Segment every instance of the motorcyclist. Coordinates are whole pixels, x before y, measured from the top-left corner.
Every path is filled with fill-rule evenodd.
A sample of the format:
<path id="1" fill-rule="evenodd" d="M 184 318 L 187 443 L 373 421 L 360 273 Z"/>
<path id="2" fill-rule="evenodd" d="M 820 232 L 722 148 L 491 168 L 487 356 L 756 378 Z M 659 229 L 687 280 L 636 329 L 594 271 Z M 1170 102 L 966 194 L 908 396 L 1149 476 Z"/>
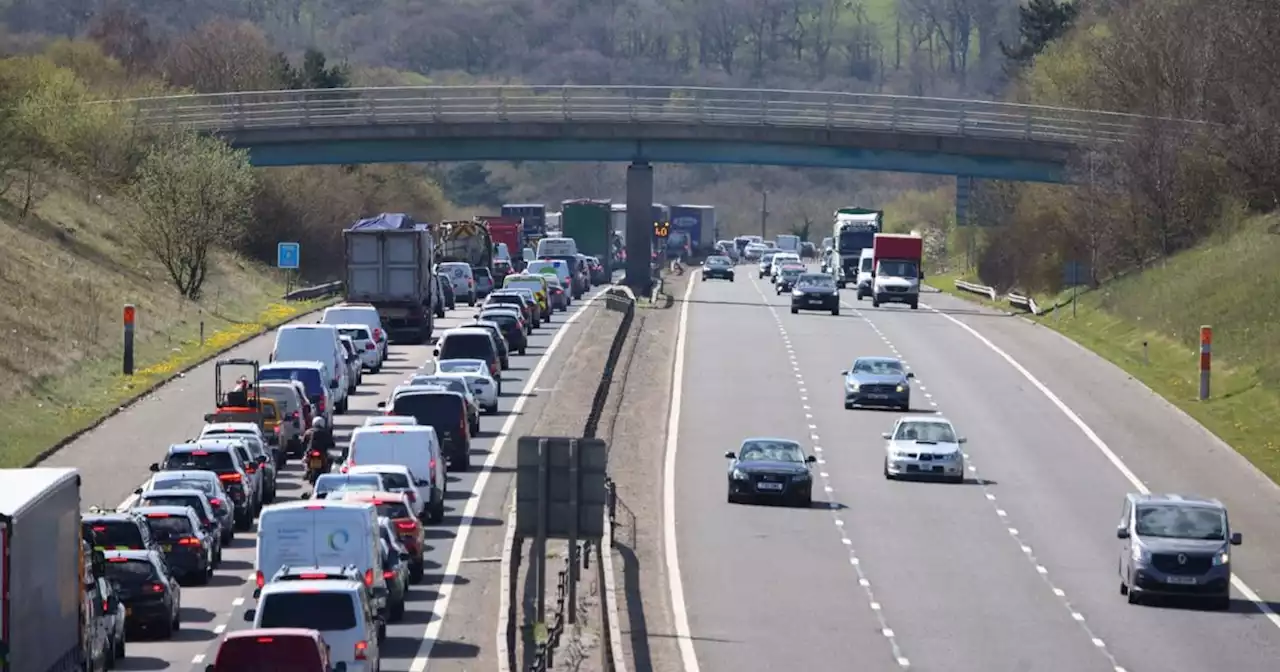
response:
<path id="1" fill-rule="evenodd" d="M 324 417 L 316 417 L 311 428 L 306 432 L 304 457 L 306 466 L 306 476 L 309 482 L 314 483 L 320 474 L 330 471 L 332 464 L 332 456 L 331 452 L 335 443 L 332 431 Z M 311 469 L 311 456 L 312 452 L 318 452 L 321 462 L 319 469 Z"/>

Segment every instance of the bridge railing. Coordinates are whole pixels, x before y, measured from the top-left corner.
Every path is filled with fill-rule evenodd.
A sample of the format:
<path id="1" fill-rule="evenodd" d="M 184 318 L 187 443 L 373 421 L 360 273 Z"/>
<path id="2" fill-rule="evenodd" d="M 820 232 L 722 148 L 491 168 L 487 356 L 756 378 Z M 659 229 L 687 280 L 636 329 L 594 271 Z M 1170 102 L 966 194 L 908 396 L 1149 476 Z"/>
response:
<path id="1" fill-rule="evenodd" d="M 771 126 L 841 130 L 862 130 L 1078 144 L 1117 141 L 1131 134 L 1138 117 L 1125 114 L 984 101 L 853 93 L 699 87 L 598 86 L 421 86 L 310 90 L 294 90 L 172 96 L 131 100 L 147 123 L 172 123 L 210 131 L 393 124 L 594 123 L 701 124 L 723 126 Z"/>

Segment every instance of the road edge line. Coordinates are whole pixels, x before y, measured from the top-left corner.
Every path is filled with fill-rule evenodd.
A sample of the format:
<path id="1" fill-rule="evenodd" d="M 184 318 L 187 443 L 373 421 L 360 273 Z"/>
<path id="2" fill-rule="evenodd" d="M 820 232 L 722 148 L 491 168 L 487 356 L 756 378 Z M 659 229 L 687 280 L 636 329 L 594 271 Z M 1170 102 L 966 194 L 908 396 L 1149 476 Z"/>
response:
<path id="1" fill-rule="evenodd" d="M 612 668 L 609 672 L 627 672 L 626 658 L 619 619 L 616 575 L 613 560 L 613 523 L 605 511 L 604 536 L 600 544 L 601 556 L 600 560 L 603 577 L 603 596 L 608 623 L 607 642 L 611 657 Z"/>
<path id="2" fill-rule="evenodd" d="M 501 563 L 498 625 L 496 632 L 498 663 L 498 672 L 511 672 L 511 645 L 515 631 L 515 619 L 511 619 L 514 603 L 511 598 L 514 588 L 513 579 L 517 574 L 513 571 L 518 565 L 519 560 L 514 551 L 516 535 L 516 512 L 515 491 L 512 489 L 508 511 L 506 530 L 504 538 Z"/>
<path id="3" fill-rule="evenodd" d="M 679 565 L 675 516 L 675 493 L 676 463 L 683 382 L 688 316 L 691 295 L 697 284 L 692 273 L 682 300 L 675 349 L 675 358 L 667 426 L 663 476 L 663 500 L 664 540 L 666 567 L 676 635 L 685 672 L 700 672 L 691 634 Z"/>

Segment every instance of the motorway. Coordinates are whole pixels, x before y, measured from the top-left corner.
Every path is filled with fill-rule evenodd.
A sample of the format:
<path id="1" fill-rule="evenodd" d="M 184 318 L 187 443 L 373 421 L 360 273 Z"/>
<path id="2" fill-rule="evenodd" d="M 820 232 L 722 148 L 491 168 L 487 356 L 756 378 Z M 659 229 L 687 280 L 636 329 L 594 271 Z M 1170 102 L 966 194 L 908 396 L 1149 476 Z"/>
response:
<path id="1" fill-rule="evenodd" d="M 480 647 L 459 641 L 465 637 L 491 649 L 495 632 L 468 633 L 443 623 L 454 587 L 469 583 L 462 552 L 472 530 L 502 530 L 502 508 L 510 474 L 502 474 L 494 496 L 481 497 L 508 435 L 521 433 L 532 420 L 520 419 L 545 367 L 549 372 L 540 382 L 555 376 L 554 367 L 538 366 L 557 352 L 569 352 L 580 330 L 566 327 L 591 308 L 585 297 L 532 335 L 526 356 L 511 355 L 511 368 L 504 372 L 504 391 L 498 414 L 482 416 L 480 433 L 472 445 L 473 471 L 450 475 L 445 522 L 426 529 L 428 546 L 425 580 L 411 587 L 404 620 L 389 625 L 382 649 L 382 671 L 424 670 L 430 657 L 434 669 L 441 658 L 475 659 Z M 148 476 L 148 465 L 162 457 L 165 447 L 197 435 L 213 402 L 213 365 L 202 365 L 78 439 L 39 466 L 77 466 L 83 475 L 82 501 L 85 508 L 95 504 L 114 508 L 123 503 Z M 207 587 L 183 587 L 182 629 L 169 641 L 129 640 L 127 657 L 118 664 L 120 670 L 199 670 L 212 661 L 221 632 L 246 628 L 242 613 L 253 605 L 254 532 L 240 532 L 232 546 L 224 549 L 223 562 Z M 339 444 L 370 415 L 380 414 L 375 405 L 431 357 L 432 345 L 392 345 L 388 360 L 379 374 L 365 373 L 362 386 L 351 398 L 349 413 L 336 417 Z M 295 461 L 282 473 L 278 488 L 280 500 L 295 499 L 308 489 Z M 274 332 L 244 344 L 226 355 L 267 361 L 274 337 Z M 436 332 L 471 320 L 477 310 L 461 305 L 437 323 Z M 496 617 L 497 601 L 487 604 L 491 595 L 460 607 L 465 611 L 486 611 L 482 616 Z M 486 621 L 481 615 L 453 610 L 462 622 Z M 457 661 L 458 669 L 468 669 L 475 662 Z"/>
<path id="2" fill-rule="evenodd" d="M 678 564 L 677 635 L 693 644 L 684 672 L 785 669 L 929 670 L 934 671 L 1188 672 L 1274 670 L 1280 657 L 1280 619 L 1262 598 L 1280 596 L 1280 489 L 1215 439 L 1111 365 L 1044 328 L 943 295 L 929 293 L 918 311 L 887 305 L 877 310 L 845 291 L 843 314 L 789 313 L 788 302 L 744 264 L 736 282 L 691 282 L 681 370 L 677 370 L 678 440 L 674 458 L 674 523 L 666 521 Z M 1119 543 L 1114 536 L 1124 493 L 1144 489 L 1220 497 L 1231 509 L 1233 525 L 1246 539 L 1231 555 L 1239 582 L 1225 613 L 1177 603 L 1132 607 L 1118 592 Z M 883 439 L 900 412 L 843 409 L 841 371 L 860 355 L 899 355 L 916 375 L 911 413 L 943 413 L 965 437 L 972 472 L 964 485 L 888 481 L 882 477 Z M 725 503 L 726 452 L 751 435 L 799 439 L 816 457 L 814 506 L 809 510 Z"/>

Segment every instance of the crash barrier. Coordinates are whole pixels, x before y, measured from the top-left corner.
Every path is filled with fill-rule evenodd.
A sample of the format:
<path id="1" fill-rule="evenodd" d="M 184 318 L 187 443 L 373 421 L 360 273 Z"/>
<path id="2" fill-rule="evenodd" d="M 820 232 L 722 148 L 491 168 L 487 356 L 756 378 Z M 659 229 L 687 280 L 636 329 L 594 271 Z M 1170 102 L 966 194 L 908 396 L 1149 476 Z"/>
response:
<path id="1" fill-rule="evenodd" d="M 635 313 L 635 302 L 634 295 L 630 289 L 624 286 L 613 286 L 604 292 L 605 309 L 624 313 L 621 322 L 613 338 L 605 364 L 602 377 L 598 384 L 584 427 L 582 437 L 595 439 L 601 414 L 607 401 L 615 368 L 619 359 Z"/>
<path id="2" fill-rule="evenodd" d="M 290 301 L 300 301 L 332 296 L 339 294 L 343 291 L 344 285 L 343 281 L 336 281 L 315 286 L 302 288 L 290 292 L 285 295 L 284 299 Z"/>
<path id="3" fill-rule="evenodd" d="M 1043 312 L 1032 296 L 1010 293 L 1005 296 L 1006 301 L 1013 307 L 1029 312 L 1034 315 L 1041 315 Z M 960 290 L 981 295 L 993 301 L 998 300 L 998 293 L 995 288 L 988 286 L 956 280 L 955 287 Z"/>
<path id="4" fill-rule="evenodd" d="M 1028 295 L 1021 295 L 1014 293 L 1010 293 L 1006 295 L 1007 301 L 1013 306 L 1020 309 L 1025 310 L 1035 315 L 1041 314 L 1040 308 L 1032 297 Z"/>
<path id="5" fill-rule="evenodd" d="M 957 280 L 954 283 L 957 289 L 964 291 L 982 295 L 993 301 L 997 300 L 997 292 L 993 287 Z"/>
<path id="6" fill-rule="evenodd" d="M 575 556 L 571 553 L 566 555 L 565 566 L 558 574 L 554 612 L 551 625 L 539 642 L 527 672 L 545 672 L 554 666 L 554 653 L 563 634 L 568 614 L 566 610 L 576 608 L 576 605 L 567 604 L 570 577 L 572 570 L 570 564 Z M 586 560 L 589 542 L 583 542 L 579 556 Z"/>

